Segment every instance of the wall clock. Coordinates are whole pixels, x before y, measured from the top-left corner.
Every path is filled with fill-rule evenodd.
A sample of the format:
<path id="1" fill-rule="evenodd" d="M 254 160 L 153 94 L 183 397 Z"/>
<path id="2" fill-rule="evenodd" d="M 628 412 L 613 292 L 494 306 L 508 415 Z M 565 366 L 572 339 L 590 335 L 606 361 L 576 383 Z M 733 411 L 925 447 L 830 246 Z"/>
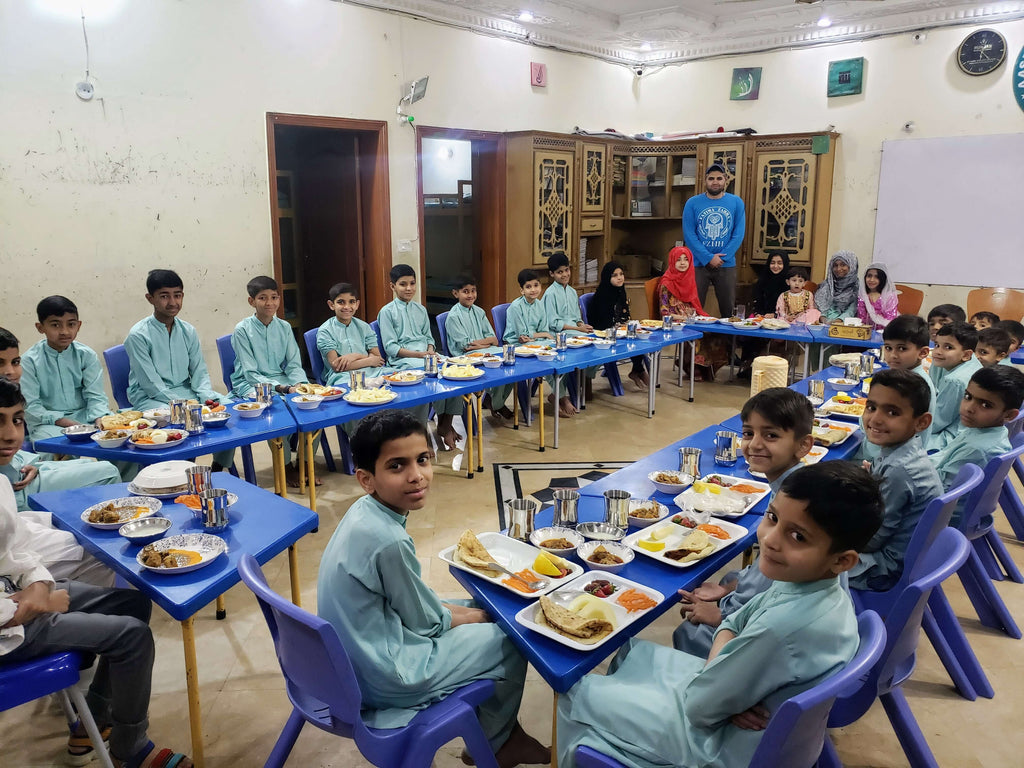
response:
<path id="1" fill-rule="evenodd" d="M 1006 56 L 1006 42 L 1002 35 L 993 30 L 985 29 L 973 33 L 967 36 L 960 45 L 957 51 L 957 62 L 959 67 L 965 74 L 976 76 L 988 74 L 998 68 L 1003 62 Z"/>

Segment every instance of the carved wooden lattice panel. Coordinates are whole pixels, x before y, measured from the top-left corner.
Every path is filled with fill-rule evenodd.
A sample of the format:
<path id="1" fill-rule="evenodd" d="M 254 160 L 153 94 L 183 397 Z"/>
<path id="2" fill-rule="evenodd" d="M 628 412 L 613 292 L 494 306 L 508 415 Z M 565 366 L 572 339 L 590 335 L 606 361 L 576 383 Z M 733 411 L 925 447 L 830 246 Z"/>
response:
<path id="1" fill-rule="evenodd" d="M 816 159 L 812 153 L 758 154 L 756 163 L 757 173 L 755 187 L 756 206 L 754 224 L 755 258 L 764 257 L 769 250 L 788 253 L 791 263 L 809 264 L 811 259 L 811 228 L 813 217 Z"/>
<path id="2" fill-rule="evenodd" d="M 582 183 L 583 187 L 582 212 L 603 212 L 604 208 L 606 165 L 606 149 L 603 145 L 583 144 L 583 166 Z"/>
<path id="3" fill-rule="evenodd" d="M 554 151 L 550 152 L 534 151 L 535 241 L 534 264 L 544 264 L 551 255 L 561 252 L 571 259 L 572 192 L 572 180 L 574 157 L 572 153 Z"/>
<path id="4" fill-rule="evenodd" d="M 743 144 L 731 145 L 712 145 L 708 147 L 706 168 L 715 163 L 723 165 L 726 170 L 726 177 L 727 181 L 726 192 L 738 194 L 737 189 L 743 190 Z"/>

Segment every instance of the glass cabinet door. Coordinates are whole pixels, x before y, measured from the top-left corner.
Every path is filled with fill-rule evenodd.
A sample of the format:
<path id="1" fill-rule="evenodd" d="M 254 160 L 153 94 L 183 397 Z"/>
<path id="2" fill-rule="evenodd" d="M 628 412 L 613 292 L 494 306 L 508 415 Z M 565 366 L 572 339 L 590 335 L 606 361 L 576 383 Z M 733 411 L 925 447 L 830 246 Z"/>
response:
<path id="1" fill-rule="evenodd" d="M 636 218 L 640 217 L 651 218 L 663 218 L 667 216 L 667 201 L 666 178 L 668 164 L 667 157 L 643 156 L 633 156 L 631 160 L 630 193 L 630 216 Z"/>
<path id="2" fill-rule="evenodd" d="M 811 229 L 813 218 L 816 157 L 808 152 L 760 153 L 756 156 L 755 209 L 753 241 L 755 258 L 763 258 L 768 251 L 788 252 L 792 264 L 809 265 L 811 260 Z"/>
<path id="3" fill-rule="evenodd" d="M 727 187 L 725 191 L 729 193 L 738 194 L 737 189 L 742 190 L 743 186 L 743 144 L 715 144 L 708 147 L 706 168 L 715 163 L 721 164 L 726 170 Z"/>
<path id="4" fill-rule="evenodd" d="M 629 211 L 629 190 L 627 183 L 630 159 L 628 155 L 613 155 L 611 165 L 611 218 L 627 218 Z"/>
<path id="5" fill-rule="evenodd" d="M 582 213 L 603 213 L 605 204 L 606 164 L 606 146 L 593 144 L 582 144 L 583 156 L 582 161 Z"/>
<path id="6" fill-rule="evenodd" d="M 669 191 L 669 208 L 668 217 L 673 218 L 681 218 L 686 201 L 698 191 L 697 178 L 697 155 L 673 155 L 671 159 L 671 185 Z M 702 184 L 699 189 L 703 189 Z"/>
<path id="7" fill-rule="evenodd" d="M 558 253 L 563 253 L 572 260 L 572 181 L 574 158 L 573 152 L 545 151 L 534 151 L 534 204 L 535 228 L 533 260 L 535 264 L 545 264 L 549 256 Z"/>

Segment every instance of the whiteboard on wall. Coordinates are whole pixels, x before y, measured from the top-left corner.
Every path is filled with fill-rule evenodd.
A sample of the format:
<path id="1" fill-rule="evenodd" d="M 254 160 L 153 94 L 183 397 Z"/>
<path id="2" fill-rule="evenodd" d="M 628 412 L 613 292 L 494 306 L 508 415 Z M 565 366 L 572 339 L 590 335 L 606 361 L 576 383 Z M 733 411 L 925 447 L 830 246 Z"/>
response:
<path id="1" fill-rule="evenodd" d="M 906 283 L 1024 288 L 1024 133 L 1015 134 L 883 141 L 874 245 L 874 261 L 886 262 L 895 281 Z"/>

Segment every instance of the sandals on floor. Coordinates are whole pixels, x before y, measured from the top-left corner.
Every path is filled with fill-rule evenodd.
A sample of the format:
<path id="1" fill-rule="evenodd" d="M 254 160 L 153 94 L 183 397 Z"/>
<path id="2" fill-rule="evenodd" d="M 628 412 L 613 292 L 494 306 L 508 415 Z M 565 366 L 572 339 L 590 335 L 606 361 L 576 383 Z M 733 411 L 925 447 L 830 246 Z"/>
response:
<path id="1" fill-rule="evenodd" d="M 66 762 L 73 766 L 85 766 L 96 757 L 94 745 L 82 726 L 81 721 L 77 721 L 71 730 L 67 745 Z M 111 729 L 109 725 L 100 729 L 101 737 L 105 746 L 109 740 Z M 80 729 L 82 735 L 78 735 Z"/>
<path id="2" fill-rule="evenodd" d="M 146 746 L 130 759 L 122 762 L 115 760 L 115 765 L 120 764 L 121 768 L 139 768 L 153 755 L 146 768 L 182 768 L 193 765 L 191 760 L 186 754 L 175 752 L 168 748 L 157 749 L 151 740 Z"/>

